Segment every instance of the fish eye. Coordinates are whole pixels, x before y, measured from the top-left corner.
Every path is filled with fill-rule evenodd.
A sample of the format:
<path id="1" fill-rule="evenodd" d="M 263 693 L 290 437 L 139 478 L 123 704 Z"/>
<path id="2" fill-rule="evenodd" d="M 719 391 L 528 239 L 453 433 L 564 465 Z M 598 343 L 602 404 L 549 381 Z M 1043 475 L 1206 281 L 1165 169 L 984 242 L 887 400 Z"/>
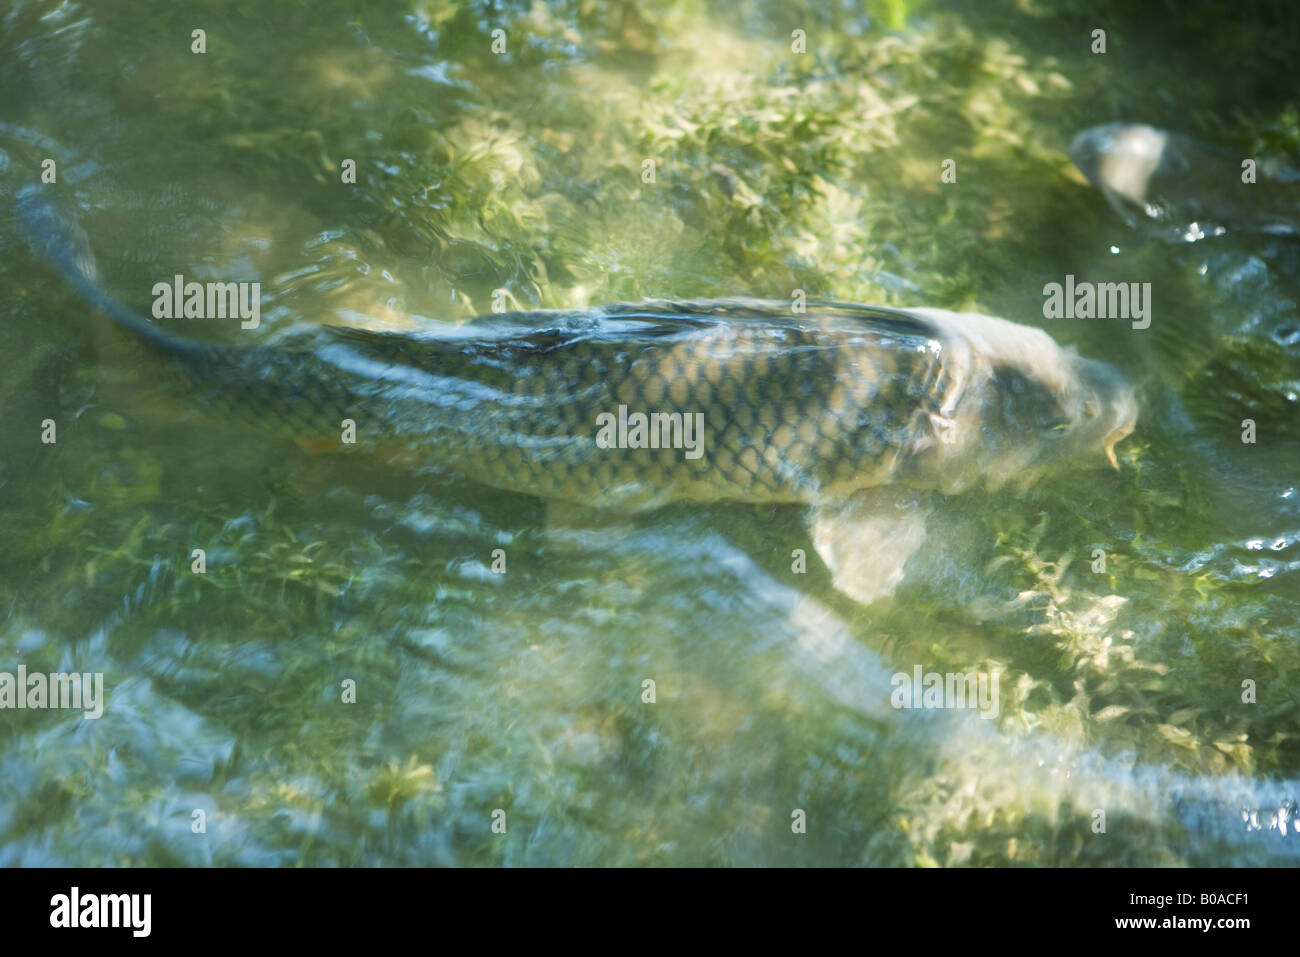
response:
<path id="1" fill-rule="evenodd" d="M 1095 396 L 1090 396 L 1085 400 L 1084 407 L 1084 413 L 1087 418 L 1091 419 L 1096 417 L 1100 411 L 1100 406 L 1098 401 Z"/>

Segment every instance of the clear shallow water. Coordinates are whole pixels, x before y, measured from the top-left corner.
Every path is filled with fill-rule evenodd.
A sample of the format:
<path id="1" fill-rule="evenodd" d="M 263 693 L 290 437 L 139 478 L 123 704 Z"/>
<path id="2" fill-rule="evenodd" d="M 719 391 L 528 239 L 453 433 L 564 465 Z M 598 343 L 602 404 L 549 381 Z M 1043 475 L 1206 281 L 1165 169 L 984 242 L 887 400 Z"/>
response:
<path id="1" fill-rule="evenodd" d="M 1220 50 L 1251 49 L 1258 29 L 1273 43 L 1245 72 L 1225 53 L 1186 77 L 1183 62 L 1213 30 L 1134 62 L 1118 52 L 1158 33 L 1115 12 L 1110 60 L 1086 54 L 1087 27 L 1070 6 L 1038 15 L 921 8 L 894 34 L 878 12 L 783 5 L 493 8 L 434 3 L 256 6 L 16 4 L 0 22 L 0 284 L 0 448 L 0 669 L 104 671 L 109 700 L 98 721 L 56 711 L 0 711 L 0 862 L 7 864 L 684 864 L 1291 863 L 1300 845 L 1290 818 L 1300 794 L 1298 670 L 1300 246 L 1238 235 L 1175 246 L 1132 232 L 1070 171 L 1064 150 L 1079 127 L 1119 118 L 1143 120 L 1243 150 L 1296 146 L 1295 118 L 1269 70 L 1296 47 L 1274 23 L 1219 35 Z M 181 412 L 150 395 L 150 375 L 26 249 L 9 201 L 51 155 L 113 293 L 147 312 L 151 284 L 174 275 L 263 282 L 262 328 L 192 322 L 194 337 L 271 342 L 320 322 L 422 330 L 488 311 L 499 287 L 523 308 L 577 306 L 652 296 L 789 295 L 985 311 L 1044 328 L 1085 355 L 1111 360 L 1142 386 L 1143 420 L 1119 452 L 1124 469 L 1061 475 L 1022 494 L 973 492 L 946 502 L 894 598 L 863 609 L 834 592 L 819 562 L 793 575 L 790 551 L 810 548 L 798 509 L 719 505 L 620 518 L 564 515 L 540 501 L 350 455 L 311 455 L 282 440 Z M 1153 283 L 1153 325 L 1042 319 L 1042 286 L 1065 277 Z M 1000 715 L 892 709 L 890 674 L 999 670 Z M 207 24 L 208 53 L 190 53 L 190 30 Z M 792 29 L 808 31 L 809 55 L 790 55 Z M 60 423 L 55 447 L 38 442 L 44 417 Z M 358 160 L 357 185 L 338 182 L 343 158 Z M 1256 418 L 1260 441 L 1242 445 L 1239 421 Z M 193 547 L 207 550 L 208 574 L 190 574 Z M 957 160 L 958 183 L 939 184 L 939 163 Z M 489 50 L 495 24 L 507 29 L 507 54 Z M 644 158 L 660 160 L 655 185 L 641 183 Z M 1244 678 L 1258 683 L 1258 703 L 1240 703 Z M 807 834 L 790 833 L 794 808 L 808 813 Z M 494 548 L 506 549 L 508 573 L 491 572 Z M 1107 572 L 1090 571 L 1093 549 L 1107 551 Z M 356 704 L 340 702 L 343 680 L 357 682 Z M 1094 810 L 1107 811 L 1107 834 L 1092 833 Z"/>

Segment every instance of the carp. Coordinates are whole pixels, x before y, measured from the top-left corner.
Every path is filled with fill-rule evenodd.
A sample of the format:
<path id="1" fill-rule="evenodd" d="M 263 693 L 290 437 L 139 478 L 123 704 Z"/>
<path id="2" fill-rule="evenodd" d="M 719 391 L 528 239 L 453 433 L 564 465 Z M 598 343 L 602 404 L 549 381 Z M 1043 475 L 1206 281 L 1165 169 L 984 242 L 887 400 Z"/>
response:
<path id="1" fill-rule="evenodd" d="M 1136 392 L 1115 368 L 1062 348 L 1043 330 L 977 314 L 815 301 L 796 313 L 789 302 L 746 299 L 667 301 L 497 315 L 427 333 L 407 334 L 327 327 L 276 346 L 197 343 L 172 334 L 103 292 L 78 228 L 29 188 L 19 198 L 19 211 L 34 249 L 86 298 L 151 352 L 160 386 L 196 409 L 305 440 L 338 442 L 343 421 L 352 421 L 358 437 L 410 460 L 454 472 L 488 486 L 578 505 L 640 510 L 675 502 L 785 503 L 806 506 L 812 541 L 840 590 L 865 603 L 890 592 L 901 578 L 904 564 L 924 540 L 926 517 L 937 497 L 976 487 L 1025 486 L 1047 471 L 1074 464 L 1117 464 L 1113 447 L 1136 427 Z"/>

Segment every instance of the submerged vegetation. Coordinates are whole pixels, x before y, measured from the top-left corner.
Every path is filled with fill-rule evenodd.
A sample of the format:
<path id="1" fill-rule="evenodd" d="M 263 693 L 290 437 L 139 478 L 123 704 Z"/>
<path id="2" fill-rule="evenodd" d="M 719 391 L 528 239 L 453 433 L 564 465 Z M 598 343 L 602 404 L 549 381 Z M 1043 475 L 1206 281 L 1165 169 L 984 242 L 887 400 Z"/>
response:
<path id="1" fill-rule="evenodd" d="M 1300 148 L 1295 92 L 1277 81 L 1300 47 L 1280 5 L 1151 5 L 1143 21 L 1121 3 L 702 2 L 502 2 L 16 3 L 0 27 L 0 286 L 5 289 L 0 396 L 0 668 L 104 670 L 111 705 L 97 722 L 54 712 L 0 711 L 0 864 L 752 864 L 1229 864 L 1295 860 L 1298 837 L 1283 826 L 1300 777 L 1300 511 L 1293 483 L 1300 460 L 1300 257 L 1272 241 L 1166 246 L 1130 233 L 1071 169 L 1065 148 L 1078 128 L 1119 118 L 1157 123 L 1226 147 L 1283 156 Z M 970 494 L 944 506 L 942 529 L 892 601 L 864 610 L 839 599 L 820 566 L 792 575 L 791 549 L 807 547 L 794 514 L 762 507 L 676 508 L 574 531 L 540 502 L 417 472 L 382 472 L 359 456 L 313 457 L 280 440 L 159 411 L 146 368 L 123 358 L 74 294 L 37 269 L 10 215 L 8 201 L 52 150 L 111 289 L 136 303 L 160 276 L 228 271 L 263 280 L 265 342 L 315 322 L 422 329 L 488 312 L 499 289 L 513 308 L 576 308 L 648 297 L 791 295 L 981 311 L 1044 327 L 1060 342 L 1116 364 L 1144 388 L 1140 432 L 1120 448 L 1123 471 L 1070 474 L 1021 494 Z M 1152 279 L 1158 299 L 1152 328 L 1042 321 L 1042 286 L 1070 274 Z M 1000 672 L 1001 712 L 994 722 L 889 710 L 888 675 L 918 662 L 937 672 Z M 42 447 L 33 422 L 59 420 L 58 445 Z M 1112 53 L 1092 55 L 1088 36 L 1106 25 Z M 1238 422 L 1256 419 L 1260 444 L 1243 447 Z M 789 832 L 792 807 L 814 822 L 805 836 Z M 509 551 L 508 575 L 491 573 L 492 548 Z M 1090 827 L 1097 806 L 1112 808 L 1107 835 Z M 190 52 L 194 26 L 207 30 L 207 53 Z M 190 572 L 193 548 L 206 550 L 208 573 Z M 191 833 L 194 809 L 207 811 L 207 836 Z M 506 835 L 489 830 L 496 808 L 510 815 Z M 642 703 L 643 679 L 657 682 L 658 702 Z M 341 704 L 343 680 L 356 681 L 356 704 Z"/>

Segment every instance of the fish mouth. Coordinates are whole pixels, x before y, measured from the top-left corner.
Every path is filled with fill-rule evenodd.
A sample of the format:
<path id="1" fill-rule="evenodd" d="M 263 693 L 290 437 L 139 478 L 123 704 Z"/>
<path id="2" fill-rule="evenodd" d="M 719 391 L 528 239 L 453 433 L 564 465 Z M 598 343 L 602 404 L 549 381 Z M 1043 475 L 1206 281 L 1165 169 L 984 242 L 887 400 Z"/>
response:
<path id="1" fill-rule="evenodd" d="M 1115 470 L 1121 470 L 1115 451 L 1115 446 L 1134 432 L 1134 425 L 1123 425 L 1111 431 L 1103 441 L 1103 451 L 1108 461 Z"/>

